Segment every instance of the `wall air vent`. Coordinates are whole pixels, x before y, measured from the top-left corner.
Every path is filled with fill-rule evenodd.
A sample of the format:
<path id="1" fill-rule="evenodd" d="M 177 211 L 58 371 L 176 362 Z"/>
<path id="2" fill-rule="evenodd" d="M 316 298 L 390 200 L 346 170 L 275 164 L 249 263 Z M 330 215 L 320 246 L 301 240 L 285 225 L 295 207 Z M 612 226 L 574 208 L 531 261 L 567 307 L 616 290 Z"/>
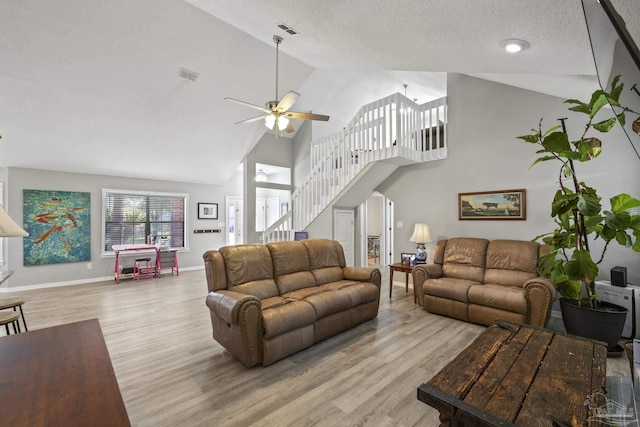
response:
<path id="1" fill-rule="evenodd" d="M 300 34 L 300 33 L 291 27 L 284 23 L 278 23 L 277 26 L 278 27 L 286 32 L 291 35 L 295 35 Z"/>
<path id="2" fill-rule="evenodd" d="M 179 77 L 193 82 L 198 78 L 199 74 L 197 72 L 183 68 L 179 68 Z"/>

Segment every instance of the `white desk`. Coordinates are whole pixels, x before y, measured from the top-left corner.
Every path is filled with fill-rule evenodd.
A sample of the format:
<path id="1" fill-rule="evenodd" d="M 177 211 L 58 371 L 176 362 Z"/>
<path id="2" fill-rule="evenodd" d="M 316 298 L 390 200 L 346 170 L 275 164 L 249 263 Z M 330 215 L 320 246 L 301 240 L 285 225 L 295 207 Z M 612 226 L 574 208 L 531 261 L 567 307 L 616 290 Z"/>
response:
<path id="1" fill-rule="evenodd" d="M 113 245 L 112 248 L 115 253 L 115 271 L 114 273 L 116 282 L 119 283 L 121 277 L 119 257 L 121 252 L 125 253 L 140 254 L 148 254 L 155 253 L 155 268 L 157 277 L 161 277 L 160 266 L 160 247 L 156 245 L 136 244 L 130 244 L 126 245 Z"/>

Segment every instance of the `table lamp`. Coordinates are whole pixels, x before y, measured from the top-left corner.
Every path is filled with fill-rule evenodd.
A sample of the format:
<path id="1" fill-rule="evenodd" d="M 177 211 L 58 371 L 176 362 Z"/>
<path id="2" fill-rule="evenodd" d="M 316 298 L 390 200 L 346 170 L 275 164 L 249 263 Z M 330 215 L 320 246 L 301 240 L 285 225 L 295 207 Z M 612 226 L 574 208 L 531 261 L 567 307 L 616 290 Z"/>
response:
<path id="1" fill-rule="evenodd" d="M 417 244 L 415 259 L 415 264 L 422 264 L 426 263 L 426 254 L 425 243 L 432 241 L 428 224 L 422 223 L 416 223 L 413 234 L 409 241 Z"/>

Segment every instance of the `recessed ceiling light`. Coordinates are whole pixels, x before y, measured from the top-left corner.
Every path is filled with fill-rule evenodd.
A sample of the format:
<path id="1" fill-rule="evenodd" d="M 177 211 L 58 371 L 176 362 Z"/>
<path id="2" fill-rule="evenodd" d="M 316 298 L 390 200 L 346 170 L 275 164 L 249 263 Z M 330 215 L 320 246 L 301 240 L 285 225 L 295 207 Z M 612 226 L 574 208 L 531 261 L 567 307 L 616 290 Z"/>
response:
<path id="1" fill-rule="evenodd" d="M 509 39 L 501 41 L 501 46 L 510 53 L 515 53 L 527 48 L 529 45 L 527 41 L 516 39 Z"/>

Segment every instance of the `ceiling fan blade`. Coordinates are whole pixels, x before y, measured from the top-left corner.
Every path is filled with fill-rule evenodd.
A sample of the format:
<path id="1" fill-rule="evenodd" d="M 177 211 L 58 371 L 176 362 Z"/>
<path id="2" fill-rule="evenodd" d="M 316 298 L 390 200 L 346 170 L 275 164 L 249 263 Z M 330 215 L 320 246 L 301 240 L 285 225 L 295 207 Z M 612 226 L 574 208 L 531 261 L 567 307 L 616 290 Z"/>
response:
<path id="1" fill-rule="evenodd" d="M 243 124 L 255 122 L 261 120 L 263 120 L 266 116 L 267 115 L 262 115 L 260 116 L 259 116 L 243 120 L 235 123 L 236 124 Z"/>
<path id="2" fill-rule="evenodd" d="M 270 113 L 270 110 L 260 106 L 243 101 L 229 97 L 225 97 L 224 99 L 227 100 L 241 104 L 255 109 L 262 111 L 266 113 Z"/>
<path id="3" fill-rule="evenodd" d="M 291 112 L 287 112 L 284 114 L 287 118 L 291 118 L 305 120 L 311 120 L 328 121 L 330 117 L 325 115 L 315 114 L 311 113 Z"/>
<path id="4" fill-rule="evenodd" d="M 300 94 L 297 93 L 293 91 L 289 91 L 284 97 L 278 104 L 275 108 L 277 110 L 281 112 L 285 112 L 294 105 L 300 95 Z"/>
<path id="5" fill-rule="evenodd" d="M 291 133 L 295 131 L 294 127 L 292 125 L 290 121 L 284 130 L 287 133 Z"/>

